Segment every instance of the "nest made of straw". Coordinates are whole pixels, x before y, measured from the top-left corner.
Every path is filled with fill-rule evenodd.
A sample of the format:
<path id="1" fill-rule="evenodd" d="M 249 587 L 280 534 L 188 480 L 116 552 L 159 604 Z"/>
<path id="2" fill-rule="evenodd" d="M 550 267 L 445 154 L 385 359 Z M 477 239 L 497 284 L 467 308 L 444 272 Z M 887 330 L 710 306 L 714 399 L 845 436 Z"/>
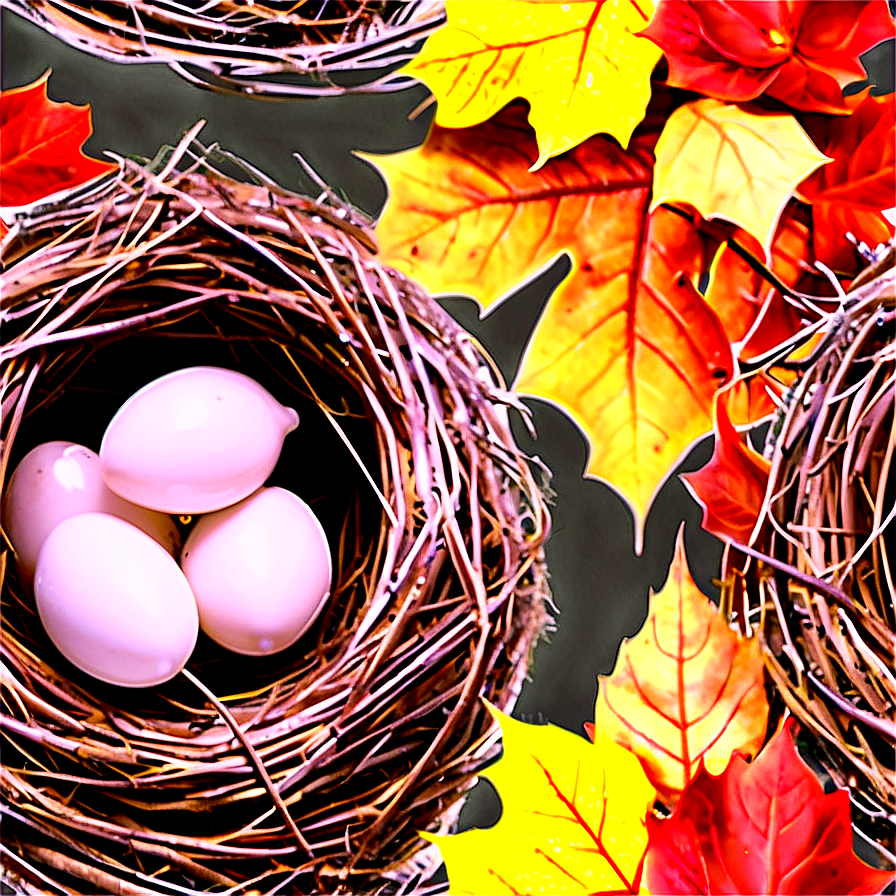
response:
<path id="1" fill-rule="evenodd" d="M 294 647 L 269 658 L 238 657 L 201 638 L 185 674 L 155 689 L 120 689 L 97 682 L 69 665 L 47 641 L 7 549 L 2 557 L 2 689 L 4 860 L 7 877 L 27 892 L 181 893 L 192 887 L 227 892 L 373 892 L 406 878 L 423 843 L 417 831 L 446 828 L 479 769 L 497 754 L 497 730 L 480 697 L 507 709 L 519 691 L 535 641 L 547 620 L 543 546 L 548 526 L 541 471 L 517 450 L 508 428 L 508 407 L 514 405 L 478 344 L 413 283 L 376 263 L 368 235 L 346 208 L 326 207 L 274 188 L 243 184 L 216 171 L 201 153 L 190 166 L 186 141 L 154 171 L 126 161 L 113 179 L 19 220 L 3 244 L 3 479 L 33 444 L 60 437 L 95 448 L 109 417 L 134 389 L 170 369 L 208 363 L 240 369 L 299 412 L 301 423 L 271 479 L 308 499 L 325 527 L 334 555 L 334 591 L 318 622 Z"/>
<path id="2" fill-rule="evenodd" d="M 420 42 L 445 22 L 444 3 L 437 0 L 257 0 L 85 0 L 0 0 L 0 4 L 78 49 L 107 60 L 122 63 L 164 63 L 192 83 L 221 92 L 272 97 L 290 97 L 334 95 L 357 90 L 374 91 L 402 89 L 415 82 L 394 70 L 412 57 Z M 331 74 L 351 75 L 334 83 Z"/>
<path id="3" fill-rule="evenodd" d="M 773 446 L 768 494 L 749 548 L 730 552 L 731 568 L 749 554 L 748 593 L 773 691 L 802 725 L 823 766 L 839 786 L 850 786 L 866 832 L 891 862 L 896 805 L 896 695 L 893 542 L 896 487 L 893 468 L 896 385 L 896 284 L 892 251 L 847 295 L 788 397 L 788 403 L 769 435 Z"/>

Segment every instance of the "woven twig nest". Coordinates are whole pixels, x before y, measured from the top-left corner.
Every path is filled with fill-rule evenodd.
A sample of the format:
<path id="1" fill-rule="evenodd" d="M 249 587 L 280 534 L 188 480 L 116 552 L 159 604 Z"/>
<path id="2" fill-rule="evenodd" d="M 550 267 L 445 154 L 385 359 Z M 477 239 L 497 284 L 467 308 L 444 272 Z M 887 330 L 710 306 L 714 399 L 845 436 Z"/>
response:
<path id="1" fill-rule="evenodd" d="M 319 620 L 293 647 L 265 659 L 229 653 L 202 636 L 184 674 L 159 687 L 134 690 L 101 684 L 68 664 L 47 640 L 7 550 L 3 562 L 3 827 L 6 874 L 29 892 L 183 893 L 185 887 L 232 892 L 375 892 L 423 865 L 418 831 L 445 828 L 477 772 L 497 751 L 497 731 L 480 697 L 507 709 L 518 694 L 535 640 L 547 620 L 542 546 L 548 530 L 541 471 L 518 451 L 508 429 L 507 407 L 513 404 L 477 343 L 413 283 L 376 263 L 368 235 L 346 208 L 326 207 L 277 189 L 239 183 L 210 168 L 207 156 L 185 166 L 186 142 L 154 171 L 126 161 L 109 181 L 18 222 L 3 244 L 3 481 L 21 456 L 38 442 L 61 437 L 96 449 L 107 421 L 129 394 L 164 371 L 211 363 L 249 373 L 301 418 L 270 481 L 295 491 L 311 504 L 324 525 L 334 556 L 334 590 Z"/>
<path id="2" fill-rule="evenodd" d="M 81 51 L 118 63 L 164 63 L 190 82 L 221 92 L 273 97 L 336 95 L 349 91 L 401 89 L 415 82 L 393 70 L 412 57 L 418 42 L 444 23 L 444 3 L 437 0 L 300 0 L 134 0 L 3 0 L 3 5 Z M 329 76 L 336 73 L 352 73 L 352 77 L 335 83 Z"/>
<path id="3" fill-rule="evenodd" d="M 896 810 L 896 716 L 894 546 L 894 398 L 896 394 L 896 361 L 893 253 L 890 249 L 888 269 L 850 292 L 788 398 L 788 408 L 773 426 L 770 483 L 763 512 L 751 542 L 752 563 L 747 581 L 769 676 L 783 704 L 799 720 L 816 747 L 821 762 L 839 786 L 850 786 L 872 837 L 890 851 Z M 742 553 L 734 550 L 729 557 L 742 559 Z"/>

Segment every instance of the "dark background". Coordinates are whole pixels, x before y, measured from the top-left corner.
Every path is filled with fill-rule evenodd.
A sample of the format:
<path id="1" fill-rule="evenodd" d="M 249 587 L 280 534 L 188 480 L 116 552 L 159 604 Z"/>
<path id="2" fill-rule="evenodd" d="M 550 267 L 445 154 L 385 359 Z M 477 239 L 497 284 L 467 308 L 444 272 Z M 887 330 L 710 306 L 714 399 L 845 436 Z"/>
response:
<path id="1" fill-rule="evenodd" d="M 207 123 L 200 137 L 205 144 L 217 141 L 290 189 L 318 194 L 292 155 L 299 152 L 326 183 L 372 217 L 379 213 L 386 199 L 385 183 L 376 171 L 352 152 L 384 153 L 404 150 L 423 142 L 434 108 L 410 122 L 408 116 L 429 94 L 422 85 L 402 92 L 304 100 L 272 101 L 218 95 L 192 86 L 161 65 L 119 65 L 95 59 L 66 45 L 6 11 L 2 20 L 3 88 L 30 83 L 50 67 L 49 95 L 55 100 L 92 104 L 95 133 L 86 150 L 99 158 L 106 148 L 118 154 L 152 157 L 161 145 L 176 143 L 184 131 L 203 118 Z M 597 675 L 611 672 L 621 640 L 637 633 L 646 615 L 649 590 L 660 588 L 665 580 L 679 526 L 683 520 L 691 570 L 704 592 L 717 596 L 712 577 L 718 576 L 722 545 L 699 528 L 701 512 L 676 476 L 681 470 L 698 468 L 710 457 L 711 441 L 703 438 L 670 475 L 646 519 L 643 555 L 634 555 L 634 522 L 627 504 L 604 482 L 583 478 L 587 454 L 585 439 L 575 424 L 553 405 L 530 400 L 539 439 L 530 441 L 521 425 L 516 429 L 523 449 L 539 456 L 554 473 L 553 533 L 547 549 L 557 628 L 537 649 L 534 667 L 513 715 L 528 721 L 550 721 L 581 735 L 583 722 L 592 719 Z M 461 296 L 438 297 L 442 304 L 492 352 L 508 381 L 512 381 L 527 338 L 546 300 L 569 266 L 562 257 L 546 273 L 480 320 L 477 302 Z M 465 815 L 467 821 L 482 824 L 494 816 L 494 804 L 481 792 Z M 890 47 L 880 67 L 891 81 Z"/>

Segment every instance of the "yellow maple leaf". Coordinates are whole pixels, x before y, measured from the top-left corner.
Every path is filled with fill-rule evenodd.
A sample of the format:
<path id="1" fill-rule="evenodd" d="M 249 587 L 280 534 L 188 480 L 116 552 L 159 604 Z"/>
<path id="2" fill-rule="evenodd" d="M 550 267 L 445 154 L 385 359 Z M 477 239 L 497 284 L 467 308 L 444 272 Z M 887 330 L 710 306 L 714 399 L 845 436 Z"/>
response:
<path id="1" fill-rule="evenodd" d="M 645 817 L 656 796 L 635 756 L 608 739 L 592 743 L 553 725 L 528 725 L 489 707 L 502 728 L 504 752 L 502 758 L 484 774 L 497 788 L 504 810 L 495 827 L 445 837 L 424 835 L 439 846 L 447 867 L 451 895 L 549 894 L 646 893 L 640 879 L 647 842 Z"/>
<path id="2" fill-rule="evenodd" d="M 709 599 L 700 591 L 688 573 L 682 529 L 679 533 L 675 555 L 665 587 L 652 597 L 648 619 L 639 634 L 622 645 L 614 671 L 609 677 L 601 678 L 595 713 L 595 729 L 638 755 L 661 798 L 671 805 L 697 771 L 701 759 L 712 774 L 722 774 L 735 750 L 756 756 L 765 739 L 769 705 L 764 691 L 763 662 L 756 639 L 745 639 L 732 630 Z"/>
<path id="3" fill-rule="evenodd" d="M 447 25 L 432 35 L 405 71 L 425 82 L 438 100 L 436 122 L 443 127 L 467 127 L 483 122 L 512 100 L 522 97 L 530 103 L 529 121 L 536 132 L 539 150 L 535 168 L 594 134 L 609 133 L 626 147 L 634 129 L 643 118 L 651 95 L 650 75 L 662 53 L 656 45 L 636 34 L 649 23 L 655 4 L 650 0 L 604 0 L 558 4 L 508 0 L 500 3 L 477 0 L 446 0 Z"/>
<path id="4" fill-rule="evenodd" d="M 652 209 L 665 202 L 690 204 L 705 218 L 721 218 L 739 225 L 758 239 L 768 254 L 782 212 L 797 186 L 814 171 L 831 160 L 818 150 L 791 114 L 752 112 L 742 107 L 707 98 L 685 104 L 671 114 L 657 143 Z"/>
<path id="5" fill-rule="evenodd" d="M 591 441 L 587 473 L 607 480 L 630 500 L 640 523 L 662 479 L 689 444 L 712 428 L 712 397 L 732 371 L 731 347 L 716 315 L 695 288 L 703 269 L 704 244 L 689 222 L 663 208 L 649 215 L 653 134 L 635 135 L 627 152 L 607 137 L 594 137 L 533 173 L 526 164 L 536 149 L 519 103 L 469 130 L 434 127 L 423 147 L 375 160 L 389 182 L 390 198 L 376 231 L 384 261 L 403 270 L 432 293 L 471 294 L 487 308 L 521 281 L 536 274 L 565 251 L 573 257 L 572 271 L 551 297 L 528 347 L 515 385 L 518 390 L 556 403 L 571 415 Z"/>

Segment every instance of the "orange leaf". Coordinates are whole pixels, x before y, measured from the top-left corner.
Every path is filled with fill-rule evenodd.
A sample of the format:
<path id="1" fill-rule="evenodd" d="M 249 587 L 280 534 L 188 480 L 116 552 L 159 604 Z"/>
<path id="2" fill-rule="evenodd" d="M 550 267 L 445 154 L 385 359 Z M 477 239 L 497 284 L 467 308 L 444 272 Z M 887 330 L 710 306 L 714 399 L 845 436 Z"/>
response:
<path id="1" fill-rule="evenodd" d="M 720 317 L 726 332 L 732 342 L 740 342 L 747 337 L 774 288 L 729 246 L 724 246 L 717 255 L 712 265 L 705 299 Z M 798 220 L 792 203 L 783 214 L 772 246 L 770 267 L 776 276 L 789 287 L 794 288 L 811 273 L 807 270 L 815 259 L 811 249 L 811 233 L 807 225 Z M 794 334 L 801 326 L 799 316 L 794 312 L 787 321 L 778 318 L 774 332 L 768 333 L 769 321 L 765 325 L 761 340 L 768 347 L 778 344 Z M 761 259 L 762 253 L 759 243 L 743 230 L 737 230 L 732 236 L 754 256 Z M 823 294 L 821 275 L 816 271 L 812 275 L 818 282 L 805 288 L 812 294 Z"/>
<path id="2" fill-rule="evenodd" d="M 766 733 L 768 706 L 763 684 L 763 664 L 757 641 L 743 639 L 730 628 L 714 606 L 698 589 L 688 572 L 681 529 L 668 580 L 662 591 L 652 596 L 650 613 L 640 634 L 622 645 L 614 672 L 600 682 L 595 715 L 596 730 L 637 754 L 661 799 L 673 805 L 702 762 L 719 772 L 726 767 L 734 749 L 754 754 L 760 749 Z"/>
<path id="3" fill-rule="evenodd" d="M 694 287 L 706 263 L 704 241 L 688 222 L 663 208 L 649 215 L 653 134 L 636 134 L 627 152 L 611 139 L 596 136 L 534 173 L 527 170 L 537 151 L 520 106 L 511 107 L 484 125 L 459 131 L 434 127 L 423 148 L 376 160 L 389 181 L 390 199 L 377 231 L 385 261 L 401 268 L 433 292 L 472 294 L 487 308 L 519 280 L 532 276 L 565 250 L 573 255 L 573 271 L 552 297 L 530 343 L 516 386 L 520 391 L 556 402 L 570 413 L 592 441 L 588 473 L 611 481 L 643 515 L 661 479 L 690 443 L 711 428 L 711 395 L 732 373 L 731 349 L 717 318 Z"/>
<path id="4" fill-rule="evenodd" d="M 738 362 L 747 362 L 779 346 L 802 329 L 809 320 L 805 312 L 801 312 L 729 246 L 724 246 L 712 262 L 706 297 L 707 303 L 716 311 L 731 342 L 738 344 Z M 792 202 L 782 216 L 772 248 L 770 268 L 783 283 L 812 295 L 822 295 L 831 287 L 821 273 L 809 267 L 814 260 L 809 227 L 798 218 L 796 205 Z M 729 387 L 726 400 L 729 416 L 735 425 L 753 423 L 773 413 L 777 406 L 771 395 L 780 395 L 793 376 L 792 372 L 775 367 L 774 379 L 761 375 L 738 381 Z M 758 242 L 743 230 L 737 230 L 732 236 L 755 257 L 761 258 L 763 252 Z"/>
<path id="5" fill-rule="evenodd" d="M 705 299 L 717 312 L 732 342 L 740 342 L 745 338 L 755 322 L 768 296 L 774 288 L 729 246 L 724 246 L 713 261 Z M 806 225 L 796 220 L 791 206 L 783 215 L 772 247 L 770 267 L 777 277 L 788 286 L 794 288 L 813 259 L 810 244 L 811 235 Z M 732 235 L 740 244 L 758 258 L 762 257 L 761 246 L 742 230 L 738 230 Z M 780 335 L 776 333 L 771 339 L 777 340 Z M 794 329 L 783 337 L 792 335 Z M 793 323 L 798 327 L 796 318 Z"/>
<path id="6" fill-rule="evenodd" d="M 85 156 L 81 148 L 92 132 L 90 107 L 52 101 L 47 96 L 48 72 L 30 85 L 3 91 L 0 97 L 0 206 L 22 206 L 78 185 L 112 170 L 116 166 Z"/>
<path id="7" fill-rule="evenodd" d="M 763 502 L 768 481 L 769 463 L 747 445 L 731 423 L 726 406 L 726 393 L 719 393 L 715 405 L 715 441 L 712 459 L 697 472 L 683 474 L 682 478 L 703 507 L 703 528 L 720 538 L 743 544 L 748 544 Z"/>
<path id="8" fill-rule="evenodd" d="M 775 413 L 779 405 L 784 389 L 778 377 L 761 370 L 749 377 L 737 379 L 725 387 L 725 403 L 730 422 L 737 427 L 755 423 Z"/>
<path id="9" fill-rule="evenodd" d="M 570 246 L 575 246 L 583 215 L 587 224 L 613 198 L 624 202 L 627 193 L 643 194 L 651 184 L 650 156 L 644 151 L 624 153 L 605 140 L 592 140 L 534 173 L 528 169 L 538 154 L 523 104 L 515 103 L 484 124 L 464 129 L 433 127 L 425 143 L 419 148 L 373 159 L 389 184 L 389 199 L 376 229 L 383 259 L 421 281 L 431 292 L 471 294 L 487 309 L 514 285 L 539 271 Z M 602 177 L 613 182 L 602 185 Z"/>
<path id="10" fill-rule="evenodd" d="M 875 869 L 858 859 L 853 850 L 849 791 L 843 788 L 825 796 L 823 788 L 799 756 L 792 739 L 792 718 L 769 742 L 751 765 L 738 755 L 718 778 L 701 768 L 682 795 L 672 816 L 663 820 L 648 815 L 650 842 L 646 862 L 647 883 L 653 893 L 676 894 L 734 894 L 771 893 L 789 896 L 804 894 L 878 894 L 893 878 L 893 872 Z"/>

